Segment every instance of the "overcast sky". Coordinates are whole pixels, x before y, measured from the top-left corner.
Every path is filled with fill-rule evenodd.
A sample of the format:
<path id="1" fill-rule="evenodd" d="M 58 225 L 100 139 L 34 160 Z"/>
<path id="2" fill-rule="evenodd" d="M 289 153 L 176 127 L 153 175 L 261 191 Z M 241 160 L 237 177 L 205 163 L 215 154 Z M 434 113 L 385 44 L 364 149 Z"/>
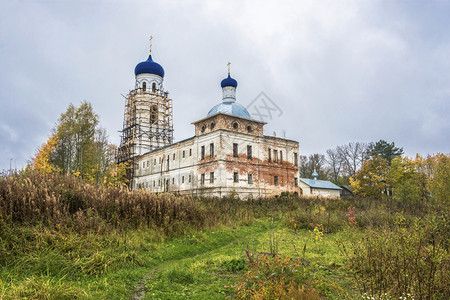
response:
<path id="1" fill-rule="evenodd" d="M 402 147 L 408 155 L 450 152 L 450 1 L 317 1 L 87 1 L 25 1 L 1 0 L 0 8 L 0 170 L 14 166 L 23 167 L 49 135 L 59 116 L 72 103 L 77 106 L 84 100 L 91 102 L 113 142 L 118 144 L 123 119 L 124 95 L 134 87 L 134 69 L 137 63 L 147 59 L 150 35 L 154 35 L 152 57 L 165 68 L 164 86 L 170 93 L 174 106 L 174 136 L 176 142 L 194 135 L 192 122 L 205 117 L 210 108 L 221 101 L 220 81 L 227 75 L 227 62 L 231 61 L 231 74 L 238 81 L 237 100 L 254 114 L 257 108 L 266 118 L 265 134 L 281 136 L 299 141 L 301 154 L 324 153 L 328 149 L 354 141 L 369 142 L 383 139 Z M 271 115 L 264 108 L 264 100 L 270 109 Z"/>

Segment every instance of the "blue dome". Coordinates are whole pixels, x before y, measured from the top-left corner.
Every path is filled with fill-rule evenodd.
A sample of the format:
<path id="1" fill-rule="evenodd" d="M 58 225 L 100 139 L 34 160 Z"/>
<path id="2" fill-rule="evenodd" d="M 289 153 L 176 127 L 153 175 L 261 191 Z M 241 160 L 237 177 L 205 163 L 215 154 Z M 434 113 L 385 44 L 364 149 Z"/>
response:
<path id="1" fill-rule="evenodd" d="M 145 73 L 157 75 L 163 78 L 164 76 L 164 70 L 161 65 L 153 61 L 151 55 L 149 55 L 148 59 L 145 61 L 139 63 L 135 68 L 135 75 L 143 74 Z"/>
<path id="2" fill-rule="evenodd" d="M 208 117 L 217 113 L 223 113 L 240 117 L 251 119 L 251 117 L 249 113 L 245 107 L 237 103 L 233 102 L 227 102 L 225 103 L 221 103 L 215 106 L 208 112 L 207 117 Z"/>
<path id="3" fill-rule="evenodd" d="M 221 85 L 222 88 L 229 86 L 236 88 L 237 86 L 237 81 L 234 79 L 228 74 L 228 77 L 222 80 Z"/>

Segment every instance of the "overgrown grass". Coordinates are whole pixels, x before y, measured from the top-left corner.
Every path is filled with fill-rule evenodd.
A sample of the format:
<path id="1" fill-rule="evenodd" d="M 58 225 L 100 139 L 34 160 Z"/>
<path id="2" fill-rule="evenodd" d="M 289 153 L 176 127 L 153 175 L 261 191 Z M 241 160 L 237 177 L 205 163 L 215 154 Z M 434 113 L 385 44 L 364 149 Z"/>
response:
<path id="1" fill-rule="evenodd" d="M 244 201 L 232 198 L 205 198 L 183 197 L 166 194 L 155 195 L 144 191 L 130 191 L 125 188 L 104 188 L 81 182 L 76 177 L 57 175 L 47 176 L 34 172 L 0 176 L 0 299 L 74 299 L 78 298 L 119 299 L 127 298 L 138 281 L 151 270 L 155 273 L 152 281 L 147 283 L 148 297 L 167 298 L 220 298 L 241 295 L 239 290 L 232 288 L 265 272 L 261 265 L 270 265 L 272 271 L 278 268 L 305 271 L 306 277 L 299 277 L 281 290 L 279 282 L 272 285 L 266 279 L 257 284 L 263 295 L 276 290 L 291 295 L 314 297 L 343 298 L 366 293 L 380 297 L 384 294 L 398 296 L 404 294 L 383 288 L 390 275 L 382 268 L 396 266 L 396 257 L 408 257 L 418 262 L 405 268 L 395 267 L 396 273 L 405 272 L 411 284 L 395 281 L 399 291 L 407 290 L 409 294 L 431 298 L 449 294 L 449 288 L 438 283 L 448 279 L 450 228 L 448 220 L 448 205 L 419 202 L 413 204 L 397 201 L 354 198 L 341 199 L 305 198 L 289 195 L 271 199 L 259 199 Z M 414 272 L 428 273 L 427 278 L 413 276 Z M 375 270 L 368 258 L 376 262 L 381 268 Z M 245 249 L 254 257 L 253 263 L 248 255 L 243 256 Z M 399 226 L 397 213 L 402 216 L 401 231 Z M 415 232 L 419 234 L 416 239 L 409 243 Z M 345 257 L 344 245 L 349 255 Z M 359 274 L 351 279 L 351 274 Z"/>

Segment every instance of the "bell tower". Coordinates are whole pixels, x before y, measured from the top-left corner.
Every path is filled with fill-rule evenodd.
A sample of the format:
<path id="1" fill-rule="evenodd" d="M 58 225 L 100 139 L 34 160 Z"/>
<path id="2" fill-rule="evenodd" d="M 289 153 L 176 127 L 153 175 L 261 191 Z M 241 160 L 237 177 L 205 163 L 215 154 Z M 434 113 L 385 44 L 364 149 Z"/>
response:
<path id="1" fill-rule="evenodd" d="M 161 65 L 153 61 L 151 52 L 152 42 L 152 37 L 150 37 L 150 48 L 148 60 L 139 63 L 135 68 L 135 87 L 125 98 L 125 104 L 123 124 L 123 128 L 121 132 L 121 141 L 118 151 L 118 163 L 128 162 L 131 167 L 129 178 L 131 183 L 132 175 L 137 167 L 135 159 L 139 156 L 151 151 L 173 143 L 173 111 L 172 100 L 168 96 L 169 93 L 163 89 L 164 70 Z"/>

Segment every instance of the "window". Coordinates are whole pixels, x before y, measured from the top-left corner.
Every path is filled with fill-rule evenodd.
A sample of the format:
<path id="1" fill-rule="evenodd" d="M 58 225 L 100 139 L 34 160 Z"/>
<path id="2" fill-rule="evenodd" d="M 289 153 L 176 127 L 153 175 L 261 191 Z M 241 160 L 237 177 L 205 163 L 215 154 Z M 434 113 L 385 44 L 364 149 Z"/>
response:
<path id="1" fill-rule="evenodd" d="M 185 158 L 185 150 L 183 150 L 182 155 L 183 158 Z"/>
<path id="2" fill-rule="evenodd" d="M 250 134 L 252 131 L 252 127 L 251 126 L 247 126 L 247 130 Z"/>
<path id="3" fill-rule="evenodd" d="M 203 174 L 205 173 L 201 174 L 201 184 L 203 185 L 205 182 L 205 174 Z"/>
<path id="4" fill-rule="evenodd" d="M 184 184 L 184 176 L 182 176 L 182 184 Z"/>
<path id="5" fill-rule="evenodd" d="M 237 143 L 233 143 L 233 157 L 238 157 L 238 145 Z"/>
<path id="6" fill-rule="evenodd" d="M 253 184 L 253 181 L 252 174 L 248 174 L 248 184 Z"/>
<path id="7" fill-rule="evenodd" d="M 143 91 L 146 91 L 146 82 L 143 82 L 142 87 Z"/>
<path id="8" fill-rule="evenodd" d="M 201 132 L 203 133 L 204 131 L 205 133 L 206 127 L 204 124 L 201 128 Z"/>
<path id="9" fill-rule="evenodd" d="M 154 159 L 154 165 L 156 165 L 156 159 Z"/>
<path id="10" fill-rule="evenodd" d="M 214 156 L 214 143 L 211 143 L 210 146 L 210 158 L 213 158 Z"/>
<path id="11" fill-rule="evenodd" d="M 234 172 L 233 175 L 233 180 L 235 183 L 239 182 L 238 172 Z"/>
<path id="12" fill-rule="evenodd" d="M 189 149 L 189 156 L 192 156 L 192 149 Z"/>
<path id="13" fill-rule="evenodd" d="M 204 160 L 205 156 L 205 146 L 201 146 L 201 160 Z"/>
<path id="14" fill-rule="evenodd" d="M 154 81 L 152 84 L 152 91 L 156 91 L 156 84 Z"/>
<path id="15" fill-rule="evenodd" d="M 278 161 L 278 151 L 277 150 L 273 150 L 274 160 L 273 158 L 274 163 L 277 163 Z"/>
<path id="16" fill-rule="evenodd" d="M 172 184 L 174 184 L 174 178 L 172 178 Z"/>
<path id="17" fill-rule="evenodd" d="M 293 156 L 294 154 L 294 165 L 297 166 L 298 166 L 298 154 L 294 152 Z"/>
<path id="18" fill-rule="evenodd" d="M 280 151 L 280 164 L 284 163 L 283 162 L 283 153 L 284 152 Z"/>
<path id="19" fill-rule="evenodd" d="M 210 183 L 214 183 L 214 172 L 210 172 Z"/>
<path id="20" fill-rule="evenodd" d="M 155 181 L 153 181 L 153 187 L 155 187 Z"/>
<path id="21" fill-rule="evenodd" d="M 247 145 L 247 157 L 250 161 L 252 158 L 252 147 L 251 145 Z"/>
<path id="22" fill-rule="evenodd" d="M 191 183 L 191 175 L 189 175 L 189 183 Z"/>
<path id="23" fill-rule="evenodd" d="M 156 105 L 152 105 L 150 111 L 150 124 L 153 124 L 157 122 L 158 116 L 158 106 Z"/>
<path id="24" fill-rule="evenodd" d="M 161 180 L 158 180 L 158 186 L 161 186 Z"/>
<path id="25" fill-rule="evenodd" d="M 278 186 L 278 176 L 274 176 L 274 185 L 277 186 Z"/>
<path id="26" fill-rule="evenodd" d="M 145 162 L 143 162 L 143 164 L 142 168 L 145 168 Z"/>
<path id="27" fill-rule="evenodd" d="M 271 150 L 269 147 L 268 152 L 268 162 L 272 162 L 271 155 Z"/>
<path id="28" fill-rule="evenodd" d="M 174 152 L 173 157 L 173 159 L 174 161 L 176 156 Z"/>
<path id="29" fill-rule="evenodd" d="M 294 179 L 294 183 L 295 187 L 298 187 L 298 179 L 296 176 Z"/>
<path id="30" fill-rule="evenodd" d="M 213 121 L 210 125 L 210 129 L 213 130 L 215 126 L 215 124 Z"/>
<path id="31" fill-rule="evenodd" d="M 146 166 L 148 169 L 149 165 L 149 161 L 147 161 L 147 164 Z"/>
<path id="32" fill-rule="evenodd" d="M 237 122 L 233 122 L 232 127 L 233 125 L 233 129 L 237 130 L 238 128 L 238 123 Z"/>

